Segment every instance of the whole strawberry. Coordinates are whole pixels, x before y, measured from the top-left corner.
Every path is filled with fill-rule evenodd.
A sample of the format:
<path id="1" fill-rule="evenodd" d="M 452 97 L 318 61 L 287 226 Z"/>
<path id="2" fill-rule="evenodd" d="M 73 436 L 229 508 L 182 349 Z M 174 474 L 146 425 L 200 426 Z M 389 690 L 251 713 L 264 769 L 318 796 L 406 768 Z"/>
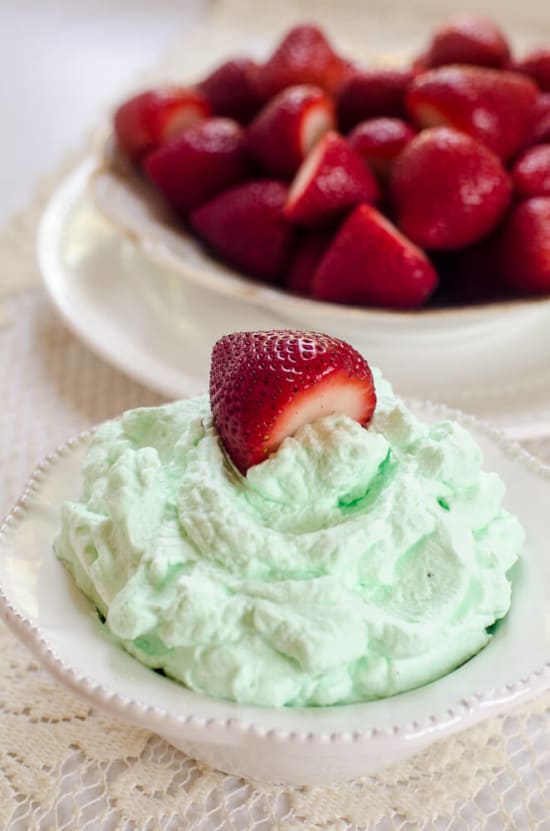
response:
<path id="1" fill-rule="evenodd" d="M 466 64 L 497 68 L 504 68 L 510 62 L 510 48 L 502 32 L 493 22 L 485 18 L 470 14 L 462 14 L 452 18 L 434 33 L 430 46 L 423 56 L 423 62 L 426 67 L 435 67 L 451 64 Z"/>
<path id="2" fill-rule="evenodd" d="M 539 94 L 536 100 L 534 108 L 532 121 L 526 144 L 529 146 L 545 142 L 550 142 L 550 92 Z"/>
<path id="3" fill-rule="evenodd" d="M 510 213 L 502 227 L 499 242 L 499 255 L 500 265 L 508 285 L 518 293 L 531 295 L 550 294 L 550 197 L 537 197 L 520 202 Z"/>
<path id="4" fill-rule="evenodd" d="M 176 138 L 149 154 L 144 163 L 144 168 L 148 177 L 159 189 L 171 205 L 178 211 L 185 214 L 216 195 L 246 179 L 249 172 L 248 162 L 244 152 L 244 132 L 237 122 L 227 118 L 209 118 L 198 122 L 187 129 L 184 134 Z"/>
<path id="5" fill-rule="evenodd" d="M 214 114 L 235 119 L 241 123 L 247 123 L 257 112 L 262 104 L 257 89 L 257 83 L 258 65 L 252 60 L 245 58 L 236 58 L 227 61 L 219 66 L 199 84 L 198 88 L 208 101 Z"/>
<path id="6" fill-rule="evenodd" d="M 287 87 L 299 84 L 312 84 L 320 87 L 330 93 L 334 93 L 351 71 L 349 63 L 340 57 L 334 50 L 324 34 L 316 25 L 302 24 L 291 29 L 284 37 L 274 52 L 259 70 L 257 78 L 257 89 L 265 101 L 269 99 Z"/>
<path id="7" fill-rule="evenodd" d="M 294 229 L 282 214 L 288 193 L 285 184 L 275 180 L 255 180 L 225 191 L 192 212 L 190 218 L 193 229 L 223 260 L 247 274 L 267 282 L 275 282 L 282 276 L 293 252 L 295 237 Z"/>
<path id="8" fill-rule="evenodd" d="M 427 71 L 417 76 L 410 86 L 407 95 L 407 107 L 412 118 L 421 127 L 445 125 L 462 131 L 482 142 L 504 160 L 509 159 L 524 145 L 530 130 L 537 93 L 536 85 L 527 77 L 518 73 L 473 66 L 450 65 Z"/>
<path id="9" fill-rule="evenodd" d="M 396 117 L 401 117 L 405 115 L 405 97 L 407 89 L 413 77 L 412 71 L 404 69 L 368 69 L 354 72 L 342 85 L 337 96 L 337 107 L 338 123 L 341 130 L 346 132 L 362 121 L 370 118 L 383 116 Z"/>
<path id="10" fill-rule="evenodd" d="M 395 162 L 390 179 L 391 195 L 397 218 L 397 224 L 409 238 L 422 247 L 434 250 L 458 249 L 475 242 L 488 234 L 496 225 L 505 212 L 511 197 L 510 180 L 499 159 L 481 143 L 456 130 L 442 127 L 424 130 L 407 145 Z"/>
<path id="11" fill-rule="evenodd" d="M 114 130 L 118 145 L 124 154 L 132 161 L 137 163 L 148 153 L 173 138 L 181 134 L 195 122 L 211 114 L 210 105 L 204 96 L 194 89 L 173 86 L 165 86 L 146 91 L 131 98 L 118 107 L 114 115 Z"/>
<path id="12" fill-rule="evenodd" d="M 382 178 L 387 177 L 395 159 L 417 133 L 409 124 L 399 119 L 386 117 L 380 117 L 367 120 L 357 125 L 349 134 L 347 138 L 350 146 L 362 157 L 372 170 Z"/>
<path id="13" fill-rule="evenodd" d="M 542 196 L 550 196 L 550 143 L 533 146 L 528 150 L 517 160 L 512 172 L 516 193 L 523 198 Z"/>
<path id="14" fill-rule="evenodd" d="M 546 92 L 550 92 L 550 48 L 547 47 L 534 50 L 515 66 L 517 71 L 525 73 L 533 79 L 541 90 Z"/>
<path id="15" fill-rule="evenodd" d="M 366 360 L 346 342 L 324 334 L 292 330 L 275 330 L 233 333 L 225 336 L 215 344 L 212 354 L 210 376 L 210 401 L 214 424 L 227 454 L 243 476 L 249 468 L 263 461 L 302 426 L 327 415 L 344 414 L 364 425 L 370 421 L 376 405 L 376 396 L 372 373 Z"/>

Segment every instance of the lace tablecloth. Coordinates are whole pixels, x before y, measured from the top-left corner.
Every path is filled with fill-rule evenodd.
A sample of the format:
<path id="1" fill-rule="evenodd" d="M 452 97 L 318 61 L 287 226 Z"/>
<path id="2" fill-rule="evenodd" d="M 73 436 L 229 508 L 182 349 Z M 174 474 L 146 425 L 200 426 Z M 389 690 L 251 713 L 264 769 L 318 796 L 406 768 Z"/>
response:
<path id="1" fill-rule="evenodd" d="M 333 788 L 262 788 L 212 770 L 184 756 L 154 735 L 107 718 L 46 677 L 26 650 L 0 625 L 0 827 L 6 831 L 176 831 L 190 828 L 200 831 L 250 831 L 321 829 L 333 831 L 415 831 L 459 831 L 520 829 L 550 831 L 550 694 L 502 718 L 492 719 L 456 737 L 440 742 L 414 759 L 379 776 Z M 49 306 L 40 287 L 33 256 L 35 224 L 51 180 L 27 212 L 0 233 L 0 378 L 2 382 L 2 406 L 0 410 L 0 514 L 12 506 L 34 464 L 66 437 L 127 408 L 158 403 L 162 399 L 104 364 L 67 332 Z M 228 20 L 222 13 L 209 34 L 210 44 L 237 37 L 234 23 L 232 36 L 227 36 Z M 527 448 L 550 462 L 550 423 L 548 439 L 528 443 Z M 294 18 L 303 15 L 304 2 L 293 11 Z"/>

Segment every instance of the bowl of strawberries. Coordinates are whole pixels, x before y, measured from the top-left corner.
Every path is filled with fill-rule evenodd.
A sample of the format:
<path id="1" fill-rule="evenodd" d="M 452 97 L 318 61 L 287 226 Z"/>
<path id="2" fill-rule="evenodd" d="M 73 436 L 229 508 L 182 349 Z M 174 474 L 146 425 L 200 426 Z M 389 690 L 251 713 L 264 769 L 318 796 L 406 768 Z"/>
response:
<path id="1" fill-rule="evenodd" d="M 464 14 L 439 27 L 422 54 L 397 66 L 362 66 L 342 56 L 317 25 L 300 24 L 289 31 L 262 64 L 243 56 L 229 59 L 192 85 L 151 88 L 124 101 L 114 113 L 112 129 L 92 178 L 93 195 L 100 210 L 153 260 L 181 279 L 261 307 L 287 321 L 351 336 L 368 331 L 370 337 L 456 334 L 457 330 L 501 328 L 547 310 L 550 297 L 550 48 L 536 50 L 521 59 L 514 58 L 506 37 L 492 21 Z"/>

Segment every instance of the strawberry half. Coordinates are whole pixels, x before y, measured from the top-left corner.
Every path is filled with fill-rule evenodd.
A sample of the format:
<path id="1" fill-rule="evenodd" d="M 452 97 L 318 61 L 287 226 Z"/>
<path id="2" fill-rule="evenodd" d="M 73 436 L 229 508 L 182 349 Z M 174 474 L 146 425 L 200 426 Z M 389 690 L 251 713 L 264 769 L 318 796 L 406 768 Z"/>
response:
<path id="1" fill-rule="evenodd" d="M 271 56 L 259 70 L 257 80 L 257 87 L 264 100 L 268 100 L 287 87 L 302 84 L 313 84 L 333 94 L 351 71 L 349 63 L 336 53 L 322 31 L 316 25 L 304 24 L 295 27 L 288 32 Z"/>
<path id="2" fill-rule="evenodd" d="M 376 181 L 361 157 L 352 150 L 344 139 L 335 132 L 329 131 L 317 144 L 302 164 L 291 185 L 284 213 L 289 220 L 309 226 L 321 225 L 337 218 L 349 207 L 364 202 L 375 202 L 379 197 L 379 189 Z"/>
<path id="3" fill-rule="evenodd" d="M 395 159 L 403 149 L 416 134 L 416 130 L 405 122 L 397 118 L 379 117 L 362 122 L 355 127 L 349 134 L 347 138 L 349 144 L 364 160 L 374 172 L 383 178 L 387 177 Z"/>
<path id="4" fill-rule="evenodd" d="M 261 99 L 258 94 L 257 85 L 258 63 L 246 58 L 238 58 L 224 62 L 199 84 L 198 88 L 208 101 L 212 110 L 215 115 L 232 118 L 242 123 L 247 123 L 257 112 L 261 106 Z"/>
<path id="5" fill-rule="evenodd" d="M 249 128 L 247 136 L 247 148 L 261 166 L 270 173 L 285 178 L 293 176 L 308 152 L 322 135 L 334 126 L 334 115 L 332 102 L 322 89 L 312 86 L 302 85 L 287 88 L 277 95 L 258 115 Z"/>
<path id="6" fill-rule="evenodd" d="M 510 214 L 502 227 L 499 242 L 499 258 L 500 266 L 510 287 L 521 294 L 537 295 L 550 293 L 550 197 L 537 197 L 519 203 Z"/>
<path id="7" fill-rule="evenodd" d="M 244 475 L 250 467 L 260 463 L 277 450 L 285 438 L 293 435 L 302 426 L 332 414 L 344 414 L 364 425 L 372 418 L 376 403 L 374 381 L 368 364 L 358 352 L 345 342 L 324 334 L 287 330 L 230 333 L 216 343 L 212 352 L 210 376 L 210 402 L 214 423 L 224 448 L 238 470 Z"/>
<path id="8" fill-rule="evenodd" d="M 409 70 L 387 69 L 374 69 L 354 72 L 342 85 L 337 96 L 337 112 L 339 128 L 346 133 L 360 122 L 370 118 L 382 116 L 401 117 L 405 115 L 405 97 L 407 89 L 413 77 L 413 73 Z"/>
<path id="9" fill-rule="evenodd" d="M 314 275 L 321 260 L 330 244 L 331 236 L 325 232 L 307 234 L 299 243 L 284 280 L 285 286 L 291 291 L 299 295 L 307 296 L 311 295 Z"/>
<path id="10" fill-rule="evenodd" d="M 146 91 L 124 102 L 114 113 L 114 129 L 118 145 L 125 155 L 134 162 L 139 162 L 147 153 L 182 133 L 195 122 L 212 114 L 207 99 L 194 89 L 171 86 L 166 86 L 157 89 Z"/>
<path id="11" fill-rule="evenodd" d="M 531 147 L 517 161 L 513 169 L 512 174 L 516 192 L 520 197 L 525 198 L 540 196 L 550 196 L 550 143 Z"/>
<path id="12" fill-rule="evenodd" d="M 522 60 L 515 65 L 516 70 L 525 74 L 532 78 L 543 92 L 550 92 L 550 48 L 541 48 L 533 51 Z"/>
<path id="13" fill-rule="evenodd" d="M 407 93 L 407 106 L 412 117 L 421 127 L 448 126 L 462 131 L 481 141 L 501 158 L 507 160 L 523 146 L 530 129 L 537 93 L 535 84 L 529 79 L 517 73 L 493 70 L 480 67 L 453 65 L 431 70 L 416 77 Z"/>
<path id="14" fill-rule="evenodd" d="M 506 210 L 511 198 L 511 186 L 509 178 L 500 161 L 487 147 L 467 135 L 456 130 L 443 127 L 424 130 L 407 145 L 394 164 L 390 180 L 391 196 L 397 219 L 397 224 L 408 237 L 424 248 L 437 250 L 456 249 L 473 243 L 485 236 L 494 228 Z"/>
<path id="15" fill-rule="evenodd" d="M 224 260 L 248 274 L 266 282 L 273 282 L 281 276 L 292 254 L 294 239 L 294 229 L 283 217 L 283 207 L 286 201 L 288 189 L 284 183 L 272 180 L 258 180 L 234 188 L 221 194 L 192 212 L 190 219 L 193 228 Z"/>
<path id="16" fill-rule="evenodd" d="M 316 298 L 336 302 L 395 308 L 412 308 L 425 302 L 436 287 L 438 279 L 435 270 L 423 252 L 401 234 L 397 228 L 373 207 L 366 205 L 359 205 L 344 222 L 322 260 L 313 279 L 313 293 Z"/>
<path id="17" fill-rule="evenodd" d="M 144 168 L 147 175 L 177 211 L 187 213 L 223 191 L 245 179 L 250 170 L 244 152 L 244 132 L 236 122 L 226 118 L 213 118 L 201 121 L 187 129 L 184 134 L 166 144 L 150 154 L 145 161 Z"/>
<path id="18" fill-rule="evenodd" d="M 434 33 L 430 46 L 423 56 L 424 66 L 433 68 L 450 64 L 465 64 L 496 68 L 506 67 L 510 61 L 510 48 L 501 30 L 490 20 L 470 14 L 463 14 L 452 18 Z"/>

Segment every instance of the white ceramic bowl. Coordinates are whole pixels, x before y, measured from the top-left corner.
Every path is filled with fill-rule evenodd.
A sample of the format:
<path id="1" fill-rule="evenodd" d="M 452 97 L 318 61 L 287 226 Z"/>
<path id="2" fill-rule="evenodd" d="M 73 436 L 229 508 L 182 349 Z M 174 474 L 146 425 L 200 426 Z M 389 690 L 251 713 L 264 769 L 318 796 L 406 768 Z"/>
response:
<path id="1" fill-rule="evenodd" d="M 493 335 L 505 332 L 512 326 L 525 324 L 529 319 L 545 313 L 550 307 L 550 297 L 541 297 L 444 308 L 422 308 L 408 312 L 359 307 L 320 301 L 294 295 L 280 288 L 263 284 L 235 271 L 210 255 L 198 239 L 176 223 L 159 194 L 133 171 L 116 153 L 113 141 L 110 137 L 103 147 L 102 158 L 91 177 L 91 192 L 97 209 L 142 251 L 147 258 L 177 274 L 181 280 L 193 283 L 239 301 L 243 304 L 274 312 L 291 326 L 322 331 L 351 340 L 372 343 L 406 344 L 430 339 L 443 342 L 471 335 Z M 178 294 L 174 293 L 174 303 L 178 303 Z M 182 315 L 186 312 L 182 298 Z M 151 293 L 156 291 L 152 282 Z"/>
<path id="2" fill-rule="evenodd" d="M 373 773 L 423 749 L 427 745 L 538 694 L 550 687 L 550 559 L 548 555 L 550 487 L 550 470 L 479 421 L 439 406 L 414 404 L 413 409 L 429 422 L 452 416 L 473 432 L 483 449 L 486 469 L 497 471 L 509 485 L 505 505 L 519 517 L 527 533 L 526 553 L 513 573 L 513 606 L 489 645 L 468 663 L 436 682 L 392 698 L 363 704 L 324 708 L 274 709 L 245 706 L 199 695 L 141 665 L 104 636 L 92 605 L 80 594 L 52 552 L 52 540 L 57 528 L 61 502 L 79 495 L 81 486 L 80 469 L 89 434 L 68 442 L 36 469 L 20 502 L 6 518 L 0 530 L 0 613 L 12 630 L 58 680 L 108 713 L 164 736 L 171 744 L 219 769 L 259 781 L 298 784 L 334 783 Z"/>

